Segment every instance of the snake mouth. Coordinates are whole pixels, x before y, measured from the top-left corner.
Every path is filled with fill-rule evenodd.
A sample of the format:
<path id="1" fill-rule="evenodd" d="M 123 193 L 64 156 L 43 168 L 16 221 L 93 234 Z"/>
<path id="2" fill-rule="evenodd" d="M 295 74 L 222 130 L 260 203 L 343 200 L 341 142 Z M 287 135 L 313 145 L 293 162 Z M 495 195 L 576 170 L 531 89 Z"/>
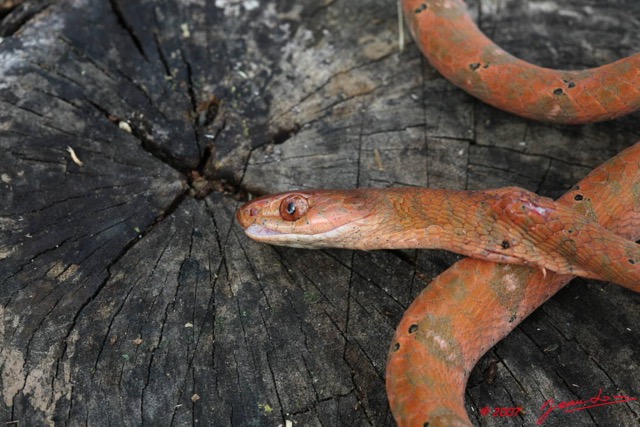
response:
<path id="1" fill-rule="evenodd" d="M 245 229 L 245 234 L 251 238 L 257 240 L 268 238 L 274 236 L 282 235 L 283 233 L 272 229 L 255 224 L 253 224 Z"/>
<path id="2" fill-rule="evenodd" d="M 322 246 L 322 244 L 318 245 L 314 236 L 314 235 L 295 234 L 282 232 L 256 224 L 253 224 L 245 229 L 245 234 L 253 240 L 279 246 L 286 246 L 307 249 L 315 249 Z"/>
<path id="3" fill-rule="evenodd" d="M 300 233 L 294 233 L 287 231 L 280 231 L 257 224 L 253 224 L 245 229 L 245 234 L 253 240 L 279 246 L 285 246 L 308 249 L 331 248 L 338 248 L 345 247 L 352 248 L 358 246 L 353 243 L 353 239 L 348 237 L 353 233 L 353 227 L 350 223 L 328 231 L 310 234 Z"/>

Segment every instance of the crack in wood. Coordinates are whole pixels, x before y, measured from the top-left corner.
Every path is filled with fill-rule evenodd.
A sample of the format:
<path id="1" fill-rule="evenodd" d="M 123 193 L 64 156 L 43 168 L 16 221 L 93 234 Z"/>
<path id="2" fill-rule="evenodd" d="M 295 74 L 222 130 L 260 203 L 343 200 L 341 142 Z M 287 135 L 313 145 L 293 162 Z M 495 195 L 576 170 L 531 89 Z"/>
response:
<path id="1" fill-rule="evenodd" d="M 141 41 L 135 33 L 135 29 L 133 25 L 128 21 L 126 16 L 122 8 L 122 6 L 118 0 L 109 0 L 110 5 L 119 25 L 124 29 L 129 36 L 140 55 L 141 55 L 148 63 L 149 59 L 144 51 Z"/>
<path id="2" fill-rule="evenodd" d="M 24 27 L 39 14 L 46 11 L 57 0 L 30 0 L 28 1 L 4 2 L 0 7 L 0 37 L 11 37 Z"/>

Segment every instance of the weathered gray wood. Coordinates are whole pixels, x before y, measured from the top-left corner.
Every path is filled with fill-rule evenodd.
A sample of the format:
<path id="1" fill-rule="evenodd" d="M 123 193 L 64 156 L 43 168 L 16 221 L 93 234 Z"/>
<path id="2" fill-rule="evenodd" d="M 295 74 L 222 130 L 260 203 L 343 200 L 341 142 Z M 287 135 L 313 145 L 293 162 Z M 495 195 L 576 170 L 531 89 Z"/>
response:
<path id="1" fill-rule="evenodd" d="M 556 197 L 598 164 L 639 139 L 638 114 L 609 123 L 578 127 L 549 126 L 517 118 L 475 101 L 434 73 L 413 45 L 398 53 L 395 7 L 392 1 L 177 1 L 69 0 L 56 2 L 28 1 L 0 21 L 0 150 L 0 421 L 25 425 L 280 425 L 291 419 L 296 425 L 394 425 L 384 393 L 384 365 L 394 327 L 417 292 L 459 257 L 439 251 L 306 251 L 265 246 L 249 241 L 233 222 L 238 197 L 295 188 L 415 185 L 468 189 L 518 185 Z M 618 287 L 576 279 L 487 354 L 472 373 L 466 399 L 472 419 L 480 425 L 532 425 L 546 399 L 573 400 L 602 392 L 640 397 L 640 297 Z M 588 67 L 633 53 L 640 42 L 638 30 L 639 2 L 483 0 L 469 3 L 484 29 L 504 47 L 523 58 L 552 67 Z M 545 425 L 633 425 L 640 416 L 638 402 L 552 416 Z M 523 406 L 526 414 L 513 420 L 478 416 L 480 407 Z M 66 148 L 71 147 L 83 165 L 75 164 Z"/>

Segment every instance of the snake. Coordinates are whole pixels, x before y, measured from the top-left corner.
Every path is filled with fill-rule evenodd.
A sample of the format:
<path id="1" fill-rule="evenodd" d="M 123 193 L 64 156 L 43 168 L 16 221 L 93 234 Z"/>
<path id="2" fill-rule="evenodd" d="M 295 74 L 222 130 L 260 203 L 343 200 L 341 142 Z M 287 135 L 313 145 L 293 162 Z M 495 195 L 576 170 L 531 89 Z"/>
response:
<path id="1" fill-rule="evenodd" d="M 640 237 L 640 147 L 639 142 L 597 168 L 556 202 L 518 187 L 481 191 L 444 190 L 411 188 L 292 191 L 260 197 L 246 203 L 236 211 L 236 220 L 250 238 L 263 243 L 313 249 L 332 247 L 368 250 L 387 248 L 444 248 L 472 256 L 453 265 L 428 285 L 405 312 L 392 343 L 387 364 L 387 392 L 394 417 L 400 426 L 472 425 L 464 409 L 464 391 L 470 371 L 483 354 L 576 275 L 614 281 L 634 291 L 640 291 L 637 258 L 640 248 L 634 241 Z"/>
<path id="2" fill-rule="evenodd" d="M 576 276 L 613 282 L 636 292 L 640 291 L 640 231 L 640 142 L 598 167 L 556 201 L 517 187 L 471 191 L 407 187 L 402 188 L 292 191 L 260 197 L 246 203 L 236 212 L 236 219 L 249 238 L 263 243 L 313 249 L 334 247 L 361 250 L 418 248 L 447 250 L 471 257 L 459 261 L 433 280 L 417 297 L 403 315 L 390 347 L 386 371 L 386 388 L 392 412 L 399 426 L 472 426 L 464 405 L 464 392 L 469 375 L 479 358 L 530 314 Z M 552 123 L 579 124 L 614 119 L 640 108 L 640 58 L 638 54 L 592 70 L 560 71 L 539 67 L 516 58 L 494 44 L 478 29 L 461 0 L 401 0 L 412 36 L 431 64 L 448 80 L 490 105 L 529 119 Z"/>

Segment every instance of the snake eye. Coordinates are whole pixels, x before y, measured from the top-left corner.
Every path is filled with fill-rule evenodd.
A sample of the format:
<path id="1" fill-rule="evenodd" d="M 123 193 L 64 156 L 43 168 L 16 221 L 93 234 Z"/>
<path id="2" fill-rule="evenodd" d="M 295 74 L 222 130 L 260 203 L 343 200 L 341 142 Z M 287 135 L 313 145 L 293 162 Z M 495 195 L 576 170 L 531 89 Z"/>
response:
<path id="1" fill-rule="evenodd" d="M 308 204 L 307 200 L 303 197 L 299 195 L 292 195 L 283 199 L 280 205 L 279 211 L 282 219 L 288 221 L 295 221 L 304 216 L 308 209 Z"/>

